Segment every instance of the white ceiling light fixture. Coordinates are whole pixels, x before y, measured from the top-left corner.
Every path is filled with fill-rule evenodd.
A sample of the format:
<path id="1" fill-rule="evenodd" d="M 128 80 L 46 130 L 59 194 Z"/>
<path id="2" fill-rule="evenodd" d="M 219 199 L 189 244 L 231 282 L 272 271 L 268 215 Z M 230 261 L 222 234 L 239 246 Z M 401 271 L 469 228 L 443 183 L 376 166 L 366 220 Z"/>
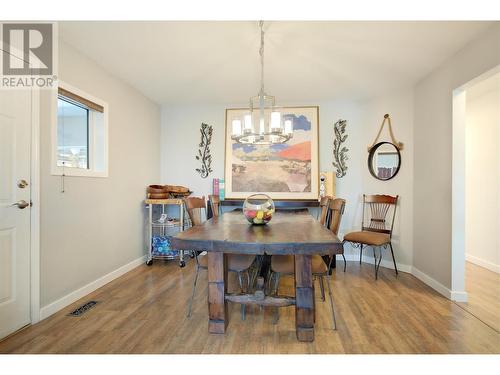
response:
<path id="1" fill-rule="evenodd" d="M 265 93 L 264 86 L 264 40 L 263 21 L 259 21 L 261 37 L 259 53 L 261 65 L 261 81 L 259 95 L 250 98 L 250 113 L 245 114 L 242 118 L 232 118 L 232 139 L 239 143 L 246 144 L 265 145 L 285 143 L 293 137 L 293 123 L 291 119 L 284 119 L 281 112 L 275 110 L 275 97 Z"/>

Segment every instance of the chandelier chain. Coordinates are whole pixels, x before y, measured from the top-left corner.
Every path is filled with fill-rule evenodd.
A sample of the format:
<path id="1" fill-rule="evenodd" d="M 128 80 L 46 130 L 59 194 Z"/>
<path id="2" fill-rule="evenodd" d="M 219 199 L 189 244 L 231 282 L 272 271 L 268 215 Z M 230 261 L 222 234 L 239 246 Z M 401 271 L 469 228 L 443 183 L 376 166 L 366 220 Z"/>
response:
<path id="1" fill-rule="evenodd" d="M 261 32 L 260 48 L 259 50 L 261 66 L 261 83 L 260 92 L 263 96 L 264 92 L 264 34 L 263 27 L 263 23 L 262 19 L 259 23 L 259 25 Z"/>
<path id="2" fill-rule="evenodd" d="M 250 114 L 246 114 L 233 118 L 232 123 L 232 132 L 231 139 L 240 144 L 265 145 L 282 144 L 293 138 L 293 120 L 289 118 L 283 118 L 281 111 L 275 107 L 275 97 L 271 95 L 267 95 L 264 90 L 264 45 L 265 35 L 263 27 L 264 21 L 259 21 L 260 35 L 260 46 L 259 50 L 261 69 L 261 74 L 260 91 L 257 96 L 250 97 L 249 105 Z"/>

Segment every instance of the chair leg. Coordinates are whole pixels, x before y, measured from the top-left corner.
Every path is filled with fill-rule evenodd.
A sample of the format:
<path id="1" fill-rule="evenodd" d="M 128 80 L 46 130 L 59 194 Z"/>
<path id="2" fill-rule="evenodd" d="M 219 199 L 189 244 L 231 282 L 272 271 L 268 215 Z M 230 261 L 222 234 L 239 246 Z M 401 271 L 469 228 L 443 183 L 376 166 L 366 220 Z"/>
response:
<path id="1" fill-rule="evenodd" d="M 279 284 L 281 274 L 276 272 L 275 275 L 275 280 L 272 294 L 275 296 L 278 294 Z"/>
<path id="2" fill-rule="evenodd" d="M 344 254 L 342 252 L 342 256 L 344 261 L 344 270 L 343 270 L 345 273 L 346 269 L 346 259 Z"/>
<path id="3" fill-rule="evenodd" d="M 382 258 L 382 249 L 383 248 L 379 247 L 379 255 L 378 264 L 375 257 L 375 278 L 377 281 L 378 277 L 378 271 L 380 267 L 380 265 Z M 375 248 L 373 248 L 374 250 L 374 257 L 375 255 Z"/>
<path id="4" fill-rule="evenodd" d="M 363 248 L 363 244 L 360 244 L 360 257 L 359 264 L 361 264 L 362 260 L 362 254 Z"/>
<path id="5" fill-rule="evenodd" d="M 272 292 L 272 286 L 273 286 L 272 282 L 274 277 L 275 277 L 275 273 L 271 268 L 269 265 L 267 272 L 267 293 L 270 295 Z"/>
<path id="6" fill-rule="evenodd" d="M 240 293 L 243 293 L 244 292 L 243 287 L 243 285 L 242 272 L 237 272 L 239 285 L 240 289 Z"/>
<path id="7" fill-rule="evenodd" d="M 267 278 L 267 284 L 265 288 L 267 290 L 267 294 L 270 295 L 272 294 L 272 280 L 275 276 L 275 272 L 272 272 L 270 268 L 269 267 Z"/>
<path id="8" fill-rule="evenodd" d="M 248 291 L 249 293 L 254 290 L 255 282 L 258 275 L 259 269 L 259 267 L 257 266 L 250 271 L 252 272 L 248 272 L 247 270 L 248 278 L 248 283 L 249 287 Z"/>
<path id="9" fill-rule="evenodd" d="M 246 318 L 246 306 L 245 304 L 241 304 L 241 319 L 243 322 Z"/>
<path id="10" fill-rule="evenodd" d="M 240 293 L 243 293 L 244 291 L 243 283 L 242 272 L 237 272 L 239 285 L 240 289 Z M 245 320 L 246 314 L 246 306 L 245 304 L 241 304 L 241 320 Z"/>
<path id="11" fill-rule="evenodd" d="M 389 244 L 391 251 L 393 262 L 395 269 L 396 275 L 398 275 L 398 271 L 397 266 L 395 260 L 395 258 L 393 250 L 393 249 L 391 241 Z"/>
<path id="12" fill-rule="evenodd" d="M 273 272 L 272 271 L 270 266 L 267 271 L 267 274 L 266 283 L 264 286 L 264 291 L 266 295 L 271 295 L 272 291 L 272 278 L 273 278 L 275 273 Z M 265 309 L 264 308 L 263 305 L 259 305 L 259 308 L 261 312 Z"/>
<path id="13" fill-rule="evenodd" d="M 252 291 L 252 287 L 251 280 L 252 278 L 249 270 L 247 269 L 245 272 L 246 280 L 247 284 L 246 285 L 246 291 L 247 293 L 251 293 Z M 253 270 L 252 273 L 253 275 Z"/>
<path id="14" fill-rule="evenodd" d="M 327 281 L 327 285 L 329 297 L 330 305 L 332 314 L 333 324 L 334 330 L 338 329 L 337 328 L 335 312 L 334 308 L 333 299 L 330 283 L 330 276 L 328 275 L 326 275 Z"/>
<path id="15" fill-rule="evenodd" d="M 280 273 L 275 273 L 275 282 L 272 293 L 275 297 L 278 293 L 280 276 Z M 277 323 L 279 319 L 279 307 L 275 307 L 273 322 L 273 324 L 277 324 Z"/>
<path id="16" fill-rule="evenodd" d="M 325 297 L 324 284 L 323 277 L 321 276 L 319 276 L 319 282 L 320 286 L 321 296 L 323 302 L 325 301 Z"/>
<path id="17" fill-rule="evenodd" d="M 191 297 L 189 303 L 188 312 L 187 317 L 190 318 L 192 314 L 192 306 L 194 298 L 195 292 L 195 290 L 199 273 L 200 268 L 197 265 L 196 270 L 196 272 L 192 288 L 192 292 Z"/>
<path id="18" fill-rule="evenodd" d="M 375 246 L 372 246 L 374 259 L 375 276 L 376 280 L 377 278 L 377 262 L 376 251 Z"/>

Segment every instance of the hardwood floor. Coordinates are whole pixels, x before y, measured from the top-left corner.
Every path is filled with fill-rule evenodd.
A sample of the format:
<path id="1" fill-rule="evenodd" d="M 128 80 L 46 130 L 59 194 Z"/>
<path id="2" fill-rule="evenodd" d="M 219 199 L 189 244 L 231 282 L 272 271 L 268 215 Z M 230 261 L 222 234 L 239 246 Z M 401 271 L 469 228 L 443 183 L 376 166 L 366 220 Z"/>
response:
<path id="1" fill-rule="evenodd" d="M 468 302 L 458 304 L 472 314 L 492 327 L 498 332 L 500 332 L 500 275 L 489 270 L 469 262 L 466 262 L 466 271 L 465 280 L 466 290 L 468 294 Z"/>
<path id="2" fill-rule="evenodd" d="M 210 335 L 207 331 L 207 273 L 201 272 L 191 320 L 185 316 L 194 274 L 193 260 L 182 270 L 173 262 L 165 264 L 157 262 L 151 267 L 141 266 L 101 288 L 74 304 L 47 319 L 16 334 L 0 343 L 0 353 L 500 353 L 500 335 L 464 309 L 442 297 L 410 274 L 402 273 L 396 278 L 392 269 L 380 268 L 378 281 L 374 280 L 373 265 L 349 262 L 345 274 L 340 267 L 331 277 L 337 316 L 338 331 L 331 330 L 331 317 L 328 302 L 321 302 L 317 284 L 316 289 L 317 302 L 316 337 L 313 343 L 301 343 L 296 340 L 293 307 L 280 309 L 280 320 L 276 325 L 272 325 L 273 311 L 250 307 L 245 321 L 241 321 L 239 305 L 230 305 L 230 320 L 226 335 Z M 67 313 L 90 299 L 99 301 L 98 305 L 80 317 L 68 317 Z M 292 292 L 292 278 L 286 278 L 282 284 L 281 293 Z"/>

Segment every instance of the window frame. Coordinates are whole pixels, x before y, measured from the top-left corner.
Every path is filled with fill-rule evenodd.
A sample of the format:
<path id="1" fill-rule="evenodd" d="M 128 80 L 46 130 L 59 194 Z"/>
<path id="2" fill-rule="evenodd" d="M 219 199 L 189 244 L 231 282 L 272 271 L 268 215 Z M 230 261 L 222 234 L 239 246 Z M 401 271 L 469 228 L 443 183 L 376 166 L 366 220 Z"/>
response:
<path id="1" fill-rule="evenodd" d="M 95 129 L 95 117 L 96 111 L 89 108 L 88 115 L 88 169 L 57 166 L 58 154 L 57 150 L 58 146 L 58 139 L 57 132 L 58 128 L 57 117 L 57 101 L 59 96 L 57 87 L 53 91 L 51 101 L 52 116 L 51 127 L 51 175 L 59 176 L 63 175 L 63 168 L 65 176 L 84 177 L 108 177 L 109 164 L 108 145 L 109 141 L 108 124 L 108 104 L 102 100 L 91 95 L 65 82 L 59 81 L 57 86 L 70 92 L 95 103 L 103 107 L 102 120 L 103 118 L 104 143 L 103 141 L 104 148 L 103 152 L 104 166 L 103 170 L 95 170 L 95 162 L 96 144 L 98 143 L 97 136 Z"/>

